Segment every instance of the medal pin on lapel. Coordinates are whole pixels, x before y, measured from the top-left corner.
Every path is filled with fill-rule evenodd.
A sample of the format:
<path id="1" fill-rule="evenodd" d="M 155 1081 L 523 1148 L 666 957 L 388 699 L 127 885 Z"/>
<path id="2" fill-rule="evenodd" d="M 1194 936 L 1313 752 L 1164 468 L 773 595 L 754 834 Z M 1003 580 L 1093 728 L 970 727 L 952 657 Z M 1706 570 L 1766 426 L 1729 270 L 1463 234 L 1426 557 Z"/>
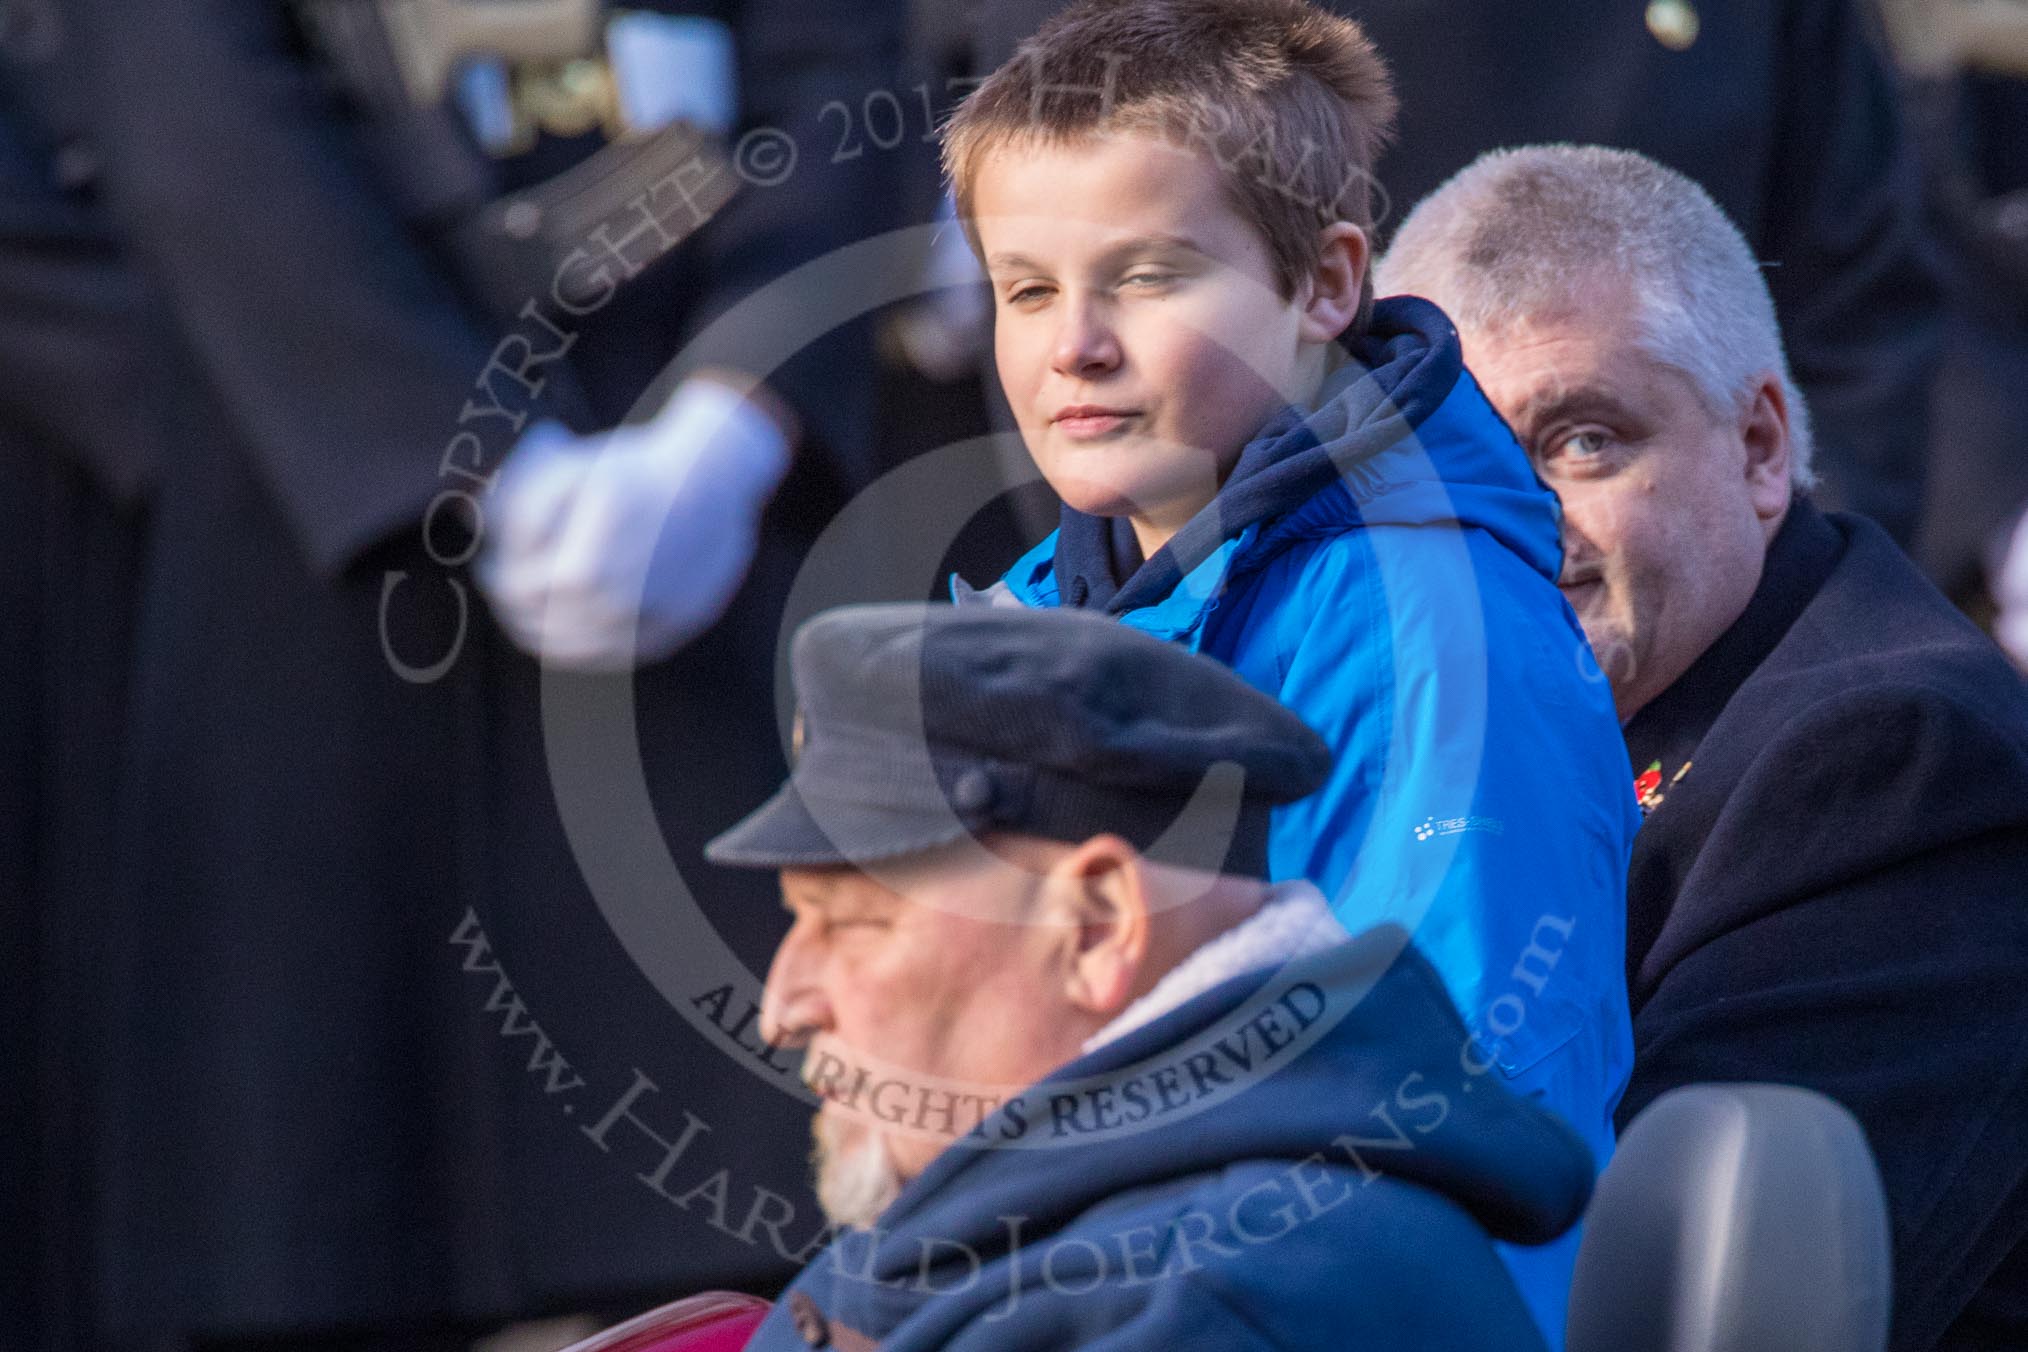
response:
<path id="1" fill-rule="evenodd" d="M 1666 788 L 1671 788 L 1682 779 L 1691 767 L 1692 762 L 1687 760 L 1677 769 L 1664 786 L 1661 761 L 1656 760 L 1634 780 L 1634 792 L 1644 815 L 1649 814 L 1663 802 Z"/>

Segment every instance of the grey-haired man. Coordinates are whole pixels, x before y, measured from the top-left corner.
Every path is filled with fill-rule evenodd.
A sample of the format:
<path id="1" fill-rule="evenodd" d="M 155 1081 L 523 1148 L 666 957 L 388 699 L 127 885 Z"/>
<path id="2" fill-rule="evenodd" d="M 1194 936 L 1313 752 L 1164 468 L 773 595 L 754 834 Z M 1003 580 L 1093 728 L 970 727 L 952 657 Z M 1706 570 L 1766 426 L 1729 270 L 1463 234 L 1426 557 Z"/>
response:
<path id="1" fill-rule="evenodd" d="M 1628 981 L 1637 1047 L 1633 1079 L 1618 1111 L 1622 1124 L 1671 1087 L 1706 1079 L 1802 1083 L 1842 1100 L 1864 1124 L 1882 1171 L 1894 1220 L 1895 1349 L 2028 1347 L 2028 906 L 2028 693 L 1988 639 L 1957 615 L 1872 523 L 1812 507 L 1808 415 L 1790 378 L 1766 284 L 1740 233 L 1694 183 L 1638 155 L 1593 147 L 1551 146 L 1485 155 L 1414 209 L 1376 272 L 1381 291 L 1426 295 L 1457 322 L 1466 360 L 1564 505 L 1564 588 L 1613 687 L 1646 820 L 1634 847 L 1628 891 Z"/>
<path id="2" fill-rule="evenodd" d="M 710 848 L 718 862 L 779 869 L 793 926 L 770 967 L 762 1019 L 770 1040 L 806 1047 L 805 1080 L 818 1092 L 819 1194 L 840 1233 L 792 1287 L 751 1346 L 909 1349 L 1104 1346 L 1230 1348 L 1540 1348 L 1533 1322 L 1495 1252 L 1491 1236 L 1537 1243 L 1568 1227 L 1589 1193 L 1589 1152 L 1568 1128 L 1489 1078 L 1433 972 L 1391 927 L 1349 941 L 1313 888 L 1263 882 L 1267 811 L 1321 783 L 1331 754 L 1300 720 L 1215 662 L 1083 611 L 885 606 L 834 611 L 804 627 L 792 652 L 806 742 L 788 785 Z"/>

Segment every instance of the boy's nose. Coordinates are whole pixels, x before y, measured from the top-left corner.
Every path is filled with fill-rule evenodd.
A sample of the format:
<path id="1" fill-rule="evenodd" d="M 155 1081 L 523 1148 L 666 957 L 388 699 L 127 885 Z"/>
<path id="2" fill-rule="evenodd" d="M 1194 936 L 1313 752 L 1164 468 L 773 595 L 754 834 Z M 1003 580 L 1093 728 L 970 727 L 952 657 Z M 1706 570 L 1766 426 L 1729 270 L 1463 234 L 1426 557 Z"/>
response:
<path id="1" fill-rule="evenodd" d="M 1052 354 L 1052 367 L 1057 373 L 1076 379 L 1088 379 L 1115 370 L 1120 362 L 1120 349 L 1114 332 L 1096 306 L 1088 304 L 1066 305 Z"/>

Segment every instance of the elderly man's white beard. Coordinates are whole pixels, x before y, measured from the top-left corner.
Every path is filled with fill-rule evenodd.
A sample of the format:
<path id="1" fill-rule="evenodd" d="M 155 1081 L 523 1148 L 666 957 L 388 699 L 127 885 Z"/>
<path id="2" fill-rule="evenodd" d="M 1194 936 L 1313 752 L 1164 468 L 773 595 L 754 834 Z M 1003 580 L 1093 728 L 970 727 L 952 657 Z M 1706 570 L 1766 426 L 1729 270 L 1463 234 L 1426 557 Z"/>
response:
<path id="1" fill-rule="evenodd" d="M 902 1188 L 902 1180 L 882 1136 L 862 1123 L 856 1123 L 834 1111 L 819 1111 L 813 1123 L 815 1146 L 813 1160 L 817 1175 L 816 1192 L 823 1211 L 834 1225 L 868 1229 L 893 1202 Z"/>

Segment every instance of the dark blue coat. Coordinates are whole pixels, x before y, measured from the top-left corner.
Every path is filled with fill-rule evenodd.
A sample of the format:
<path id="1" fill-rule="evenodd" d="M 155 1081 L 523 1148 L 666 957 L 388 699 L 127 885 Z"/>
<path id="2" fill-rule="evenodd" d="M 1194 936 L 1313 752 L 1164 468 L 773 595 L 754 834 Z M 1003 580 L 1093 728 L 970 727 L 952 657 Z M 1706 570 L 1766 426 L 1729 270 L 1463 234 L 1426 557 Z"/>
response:
<path id="1" fill-rule="evenodd" d="M 112 658 L 131 646 L 140 543 L 136 506 L 162 448 L 140 394 L 153 380 L 140 282 L 107 222 L 60 153 L 80 94 L 56 68 L 28 64 L 52 33 L 33 6 L 0 18 L 0 937 L 0 1064 L 14 1072 L 13 1090 L 0 1114 L 0 1349 L 62 1350 L 78 1324 L 91 1192 L 76 1146 L 94 1130 L 87 1098 L 89 1049 L 102 1043 L 104 1030 L 87 1017 L 105 976 L 92 957 L 99 926 L 90 904 L 104 894 L 112 870 L 105 818 L 118 781 L 108 748 L 125 745 L 126 666 Z"/>
<path id="2" fill-rule="evenodd" d="M 1589 1196 L 1591 1156 L 1560 1121 L 1460 1062 L 1468 1037 L 1434 972 L 1391 926 L 1299 961 L 1235 978 L 1069 1065 L 1011 1101 L 909 1184 L 873 1230 L 846 1231 L 802 1273 L 749 1346 L 755 1352 L 789 1352 L 823 1340 L 843 1350 L 1165 1348 L 1463 1352 L 1541 1348 L 1533 1322 L 1495 1252 L 1492 1236 L 1537 1243 L 1567 1229 Z"/>
<path id="3" fill-rule="evenodd" d="M 1745 613 L 1677 683 L 1632 719 L 1625 732 L 1635 768 L 1661 762 L 1663 795 L 1636 839 L 1629 885 L 1629 982 L 1637 1053 L 1622 1123 L 1673 1086 L 1712 1079 L 1798 1082 L 1837 1097 L 1861 1119 L 1882 1169 L 1894 1225 L 1895 1350 L 2028 1347 L 2028 691 L 1990 642 L 1948 606 L 1872 523 L 1798 503 L 1772 545 L 1761 584 Z"/>

